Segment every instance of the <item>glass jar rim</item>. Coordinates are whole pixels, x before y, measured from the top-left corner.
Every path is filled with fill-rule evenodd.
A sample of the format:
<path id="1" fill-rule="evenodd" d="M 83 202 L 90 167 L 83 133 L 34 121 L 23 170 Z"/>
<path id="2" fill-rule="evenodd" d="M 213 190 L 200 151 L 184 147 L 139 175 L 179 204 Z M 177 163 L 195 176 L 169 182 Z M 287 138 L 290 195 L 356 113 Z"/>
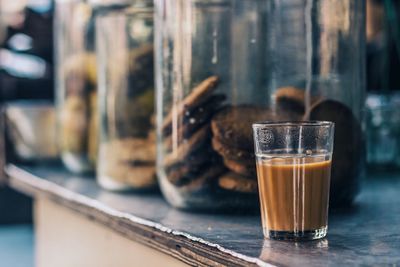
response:
<path id="1" fill-rule="evenodd" d="M 305 127 L 330 127 L 334 126 L 334 122 L 328 121 L 320 121 L 312 120 L 310 121 L 263 121 L 257 122 L 252 124 L 253 129 L 254 129 L 262 127 L 284 127 L 289 126 L 296 127 L 300 126 Z"/>

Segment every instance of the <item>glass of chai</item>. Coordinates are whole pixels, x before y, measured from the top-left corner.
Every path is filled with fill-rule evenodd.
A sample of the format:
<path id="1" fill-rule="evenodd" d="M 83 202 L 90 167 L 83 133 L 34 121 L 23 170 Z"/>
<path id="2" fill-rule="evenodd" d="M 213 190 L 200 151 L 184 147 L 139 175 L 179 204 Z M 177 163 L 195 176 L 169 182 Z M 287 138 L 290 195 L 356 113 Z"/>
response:
<path id="1" fill-rule="evenodd" d="M 334 134 L 334 123 L 325 121 L 311 121 L 309 122 L 262 122 L 253 124 L 253 128 L 261 213 L 264 236 L 269 239 L 288 240 L 294 240 L 298 241 L 319 239 L 325 237 L 327 233 L 330 181 Z"/>

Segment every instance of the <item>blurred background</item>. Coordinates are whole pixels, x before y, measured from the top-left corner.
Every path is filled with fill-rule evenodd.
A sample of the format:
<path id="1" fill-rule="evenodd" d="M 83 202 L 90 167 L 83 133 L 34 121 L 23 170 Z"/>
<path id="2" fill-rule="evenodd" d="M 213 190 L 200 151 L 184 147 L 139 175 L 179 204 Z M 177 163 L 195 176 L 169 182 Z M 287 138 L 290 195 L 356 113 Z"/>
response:
<path id="1" fill-rule="evenodd" d="M 394 0 L 367 0 L 367 18 L 366 22 L 367 36 L 367 48 L 366 61 L 368 94 L 365 108 L 367 133 L 367 157 L 369 170 L 389 171 L 398 170 L 400 166 L 400 100 L 400 1 Z M 50 0 L 0 0 L 0 103 L 2 107 L 11 101 L 31 99 L 54 101 L 53 43 L 53 17 L 54 3 Z M 0 189 L 0 257 L 2 266 L 33 266 L 33 240 L 31 203 L 30 199 L 2 185 Z M 6 155 L 10 155 L 12 148 L 7 147 Z"/>
<path id="2" fill-rule="evenodd" d="M 0 0 L 0 101 L 2 106 L 11 101 L 25 99 L 42 99 L 53 101 L 53 40 L 52 36 L 53 14 L 53 0 Z M 2 185 L 0 191 L 0 258 L 2 258 L 1 266 L 33 266 L 33 232 L 31 224 L 32 220 L 32 204 L 30 199 Z"/>
<path id="3" fill-rule="evenodd" d="M 400 64 L 399 58 L 400 50 L 400 36 L 399 11 L 400 5 L 398 1 L 388 0 L 367 0 L 367 55 L 367 87 L 369 91 L 394 91 L 400 88 L 399 68 Z"/>

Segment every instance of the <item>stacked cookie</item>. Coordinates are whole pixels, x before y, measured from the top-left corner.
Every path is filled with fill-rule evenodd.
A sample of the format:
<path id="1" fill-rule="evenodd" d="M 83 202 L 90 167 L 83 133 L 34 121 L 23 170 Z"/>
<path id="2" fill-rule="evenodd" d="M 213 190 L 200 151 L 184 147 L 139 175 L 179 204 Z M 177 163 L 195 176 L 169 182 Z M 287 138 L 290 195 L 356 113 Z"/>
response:
<path id="1" fill-rule="evenodd" d="M 257 193 L 257 184 L 255 158 L 253 146 L 252 123 L 265 120 L 301 120 L 302 113 L 289 110 L 276 112 L 270 109 L 258 107 L 253 105 L 222 106 L 226 96 L 216 93 L 218 79 L 215 75 L 208 78 L 195 87 L 191 93 L 173 107 L 165 117 L 162 127 L 162 133 L 164 137 L 164 163 L 167 179 L 174 185 L 189 191 L 195 191 L 212 184 L 228 192 L 232 192 L 249 194 Z"/>
<path id="2" fill-rule="evenodd" d="M 292 113 L 282 111 L 277 113 L 267 108 L 263 108 L 251 105 L 240 105 L 238 106 L 229 106 L 220 111 L 212 120 L 212 145 L 214 149 L 223 159 L 223 163 L 229 171 L 220 177 L 218 181 L 219 186 L 224 189 L 245 193 L 257 193 L 257 181 L 252 126 L 253 122 L 269 120 L 270 121 L 294 119 Z"/>
<path id="3" fill-rule="evenodd" d="M 215 93 L 219 79 L 215 76 L 211 76 L 203 81 L 192 90 L 191 93 L 179 102 L 175 104 L 165 118 L 162 127 L 162 133 L 164 137 L 164 165 L 167 178 L 173 185 L 189 191 L 193 191 L 198 190 L 225 172 L 227 172 L 217 153 L 212 149 L 211 142 L 211 119 L 220 109 L 226 97 Z"/>

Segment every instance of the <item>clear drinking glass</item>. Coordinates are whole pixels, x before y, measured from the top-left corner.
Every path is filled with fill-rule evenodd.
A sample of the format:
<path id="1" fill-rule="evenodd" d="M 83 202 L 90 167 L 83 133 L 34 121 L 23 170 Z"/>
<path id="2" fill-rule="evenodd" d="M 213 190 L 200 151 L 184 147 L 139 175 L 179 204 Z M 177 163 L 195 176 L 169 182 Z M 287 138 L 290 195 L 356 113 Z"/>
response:
<path id="1" fill-rule="evenodd" d="M 309 122 L 265 122 L 253 124 L 254 139 L 260 202 L 262 221 L 264 236 L 271 239 L 294 240 L 311 240 L 325 237 L 327 233 L 329 196 L 334 133 L 334 123 L 325 121 L 313 121 Z"/>

